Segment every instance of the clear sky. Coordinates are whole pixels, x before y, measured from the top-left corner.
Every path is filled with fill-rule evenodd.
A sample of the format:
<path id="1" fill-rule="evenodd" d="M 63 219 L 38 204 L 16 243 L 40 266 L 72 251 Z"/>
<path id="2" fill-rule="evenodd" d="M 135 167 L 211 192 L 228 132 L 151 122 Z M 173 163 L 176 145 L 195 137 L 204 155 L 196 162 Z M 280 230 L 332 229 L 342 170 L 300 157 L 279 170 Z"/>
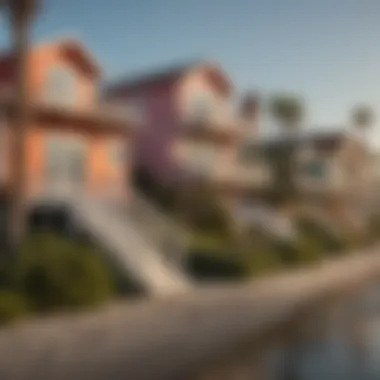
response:
<path id="1" fill-rule="evenodd" d="M 177 60 L 181 61 L 201 57 L 218 60 L 230 75 L 239 90 L 251 88 L 260 90 L 265 94 L 286 90 L 304 96 L 307 101 L 309 118 L 312 124 L 346 124 L 350 108 L 357 102 L 369 103 L 380 115 L 380 0 L 107 0 L 45 0 L 34 29 L 33 38 L 37 40 L 49 39 L 69 33 L 82 39 L 101 62 L 109 78 Z M 0 47 L 7 45 L 9 39 L 3 18 L 0 23 Z"/>

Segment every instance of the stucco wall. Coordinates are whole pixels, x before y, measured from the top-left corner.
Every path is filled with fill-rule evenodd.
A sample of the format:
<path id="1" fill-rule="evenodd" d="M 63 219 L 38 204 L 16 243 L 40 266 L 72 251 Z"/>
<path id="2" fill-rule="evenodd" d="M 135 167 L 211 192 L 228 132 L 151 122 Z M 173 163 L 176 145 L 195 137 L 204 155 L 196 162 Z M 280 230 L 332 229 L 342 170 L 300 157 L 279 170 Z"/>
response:
<path id="1" fill-rule="evenodd" d="M 128 154 L 120 163 L 113 162 L 111 149 L 112 144 L 120 143 L 125 144 L 125 149 L 130 150 L 130 140 L 120 133 L 105 129 L 99 130 L 92 126 L 83 124 L 80 120 L 74 117 L 70 125 L 62 121 L 52 124 L 44 120 L 36 119 L 28 126 L 29 130 L 26 143 L 27 166 L 26 170 L 27 178 L 28 193 L 32 194 L 41 191 L 46 185 L 46 178 L 45 173 L 47 154 L 46 146 L 49 136 L 55 134 L 83 141 L 87 148 L 86 177 L 84 183 L 85 190 L 93 194 L 126 194 L 129 190 L 129 181 L 131 161 Z M 67 68 L 73 72 L 76 84 L 76 100 L 73 106 L 79 110 L 85 108 L 95 108 L 97 104 L 97 96 L 99 81 L 98 72 L 90 70 L 92 62 L 88 61 L 88 68 L 86 64 L 82 64 L 73 56 L 69 57 L 59 40 L 56 44 L 49 44 L 36 47 L 31 52 L 28 65 L 29 75 L 29 94 L 34 100 L 39 99 L 43 100 L 46 83 L 50 69 L 56 66 Z M 5 119 L 2 140 L 6 141 L 4 150 L 2 152 L 4 167 L 3 179 L 7 183 L 11 182 L 12 173 L 11 136 L 8 126 L 11 119 Z M 0 61 L 0 83 L 10 82 L 14 79 L 7 60 Z"/>
<path id="2" fill-rule="evenodd" d="M 71 128 L 65 130 L 64 126 L 52 127 L 40 124 L 30 126 L 28 136 L 26 142 L 26 151 L 27 159 L 26 163 L 27 191 L 28 195 L 36 195 L 51 185 L 46 174 L 47 162 L 47 146 L 50 138 L 55 137 L 75 140 L 82 143 L 85 148 L 86 153 L 85 164 L 85 177 L 83 181 L 83 190 L 92 195 L 97 196 L 115 196 L 128 197 L 129 193 L 130 161 L 128 157 L 128 152 L 126 158 L 115 163 L 112 153 L 112 148 L 113 144 L 123 143 L 123 139 L 121 135 L 117 134 L 112 135 L 87 131 L 76 130 Z M 11 183 L 12 179 L 11 152 L 11 142 L 12 136 L 8 127 L 3 131 L 3 137 L 6 142 L 6 148 L 2 151 L 2 155 L 5 165 L 4 179 L 6 183 Z M 125 145 L 130 144 L 125 140 Z"/>
<path id="3" fill-rule="evenodd" d="M 74 60 L 69 58 L 59 44 L 55 45 L 43 46 L 32 52 L 30 59 L 30 89 L 32 97 L 44 99 L 44 91 L 47 81 L 49 73 L 49 70 L 56 66 L 71 70 L 76 80 L 77 87 L 76 91 L 77 101 L 76 106 L 80 108 L 92 107 L 96 101 L 99 78 L 98 78 L 80 67 Z"/>
<path id="4" fill-rule="evenodd" d="M 191 110 L 194 97 L 198 92 L 211 94 L 215 100 L 216 105 L 213 111 L 220 118 L 227 121 L 232 113 L 232 93 L 225 94 L 221 91 L 214 82 L 212 82 L 203 68 L 191 71 L 176 85 L 176 104 L 178 117 L 177 122 L 180 123 L 187 118 Z M 223 175 L 232 171 L 237 163 L 237 150 L 239 141 L 238 134 L 235 137 L 221 141 L 216 138 L 211 138 L 202 142 L 192 140 L 179 136 L 173 148 L 180 160 L 184 158 L 187 162 L 192 159 L 197 160 L 197 151 L 204 151 L 208 147 L 210 151 L 210 161 L 203 163 L 211 168 L 215 176 Z"/>
<path id="5" fill-rule="evenodd" d="M 133 108 L 134 107 L 138 108 L 142 115 L 142 122 L 136 133 L 134 149 L 135 154 L 134 159 L 137 166 L 145 168 L 159 181 L 166 184 L 170 179 L 172 169 L 172 165 L 170 153 L 170 147 L 175 136 L 177 127 L 175 120 L 173 101 L 172 83 L 168 82 L 163 82 L 152 86 L 146 86 L 131 90 L 127 88 L 119 91 L 117 95 L 111 97 L 111 100 L 117 101 Z"/>

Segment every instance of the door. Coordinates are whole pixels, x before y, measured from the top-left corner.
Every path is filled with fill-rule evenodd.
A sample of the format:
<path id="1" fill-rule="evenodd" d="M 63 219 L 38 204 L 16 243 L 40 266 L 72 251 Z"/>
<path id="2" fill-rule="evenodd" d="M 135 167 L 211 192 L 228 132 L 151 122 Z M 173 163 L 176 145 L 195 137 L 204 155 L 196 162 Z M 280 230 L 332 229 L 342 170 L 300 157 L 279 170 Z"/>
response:
<path id="1" fill-rule="evenodd" d="M 84 142 L 77 138 L 61 137 L 54 137 L 49 139 L 47 144 L 46 165 L 46 179 L 48 191 L 58 195 L 68 195 L 77 193 L 79 191 L 83 191 L 86 179 L 86 146 Z"/>

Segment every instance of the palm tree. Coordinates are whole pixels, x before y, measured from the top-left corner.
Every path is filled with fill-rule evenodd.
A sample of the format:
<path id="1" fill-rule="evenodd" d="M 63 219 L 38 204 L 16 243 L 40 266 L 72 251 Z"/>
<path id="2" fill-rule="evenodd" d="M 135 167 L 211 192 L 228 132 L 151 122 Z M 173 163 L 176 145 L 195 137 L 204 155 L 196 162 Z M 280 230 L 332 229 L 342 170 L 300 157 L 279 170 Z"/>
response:
<path id="1" fill-rule="evenodd" d="M 364 130 L 369 128 L 373 125 L 375 118 L 375 117 L 374 113 L 370 106 L 363 105 L 359 105 L 354 108 L 352 112 L 352 120 L 353 124 L 356 128 L 360 130 Z"/>
<path id="2" fill-rule="evenodd" d="M 270 102 L 270 112 L 277 121 L 283 130 L 288 133 L 293 132 L 298 129 L 300 124 L 303 120 L 304 116 L 304 106 L 302 101 L 297 97 L 292 95 L 284 94 L 280 94 L 273 96 Z"/>
<path id="3" fill-rule="evenodd" d="M 25 182 L 26 178 L 25 167 L 25 143 L 27 135 L 28 117 L 28 101 L 27 97 L 28 77 L 28 72 L 27 65 L 29 45 L 29 34 L 30 24 L 37 5 L 37 0 L 0 0 L 0 7 L 6 11 L 10 24 L 11 30 L 13 55 L 15 60 L 16 94 L 16 100 L 14 114 L 13 137 L 11 141 L 13 146 L 11 150 L 12 174 L 12 198 L 8 236 L 9 249 L 12 254 L 17 253 L 20 244 L 24 236 L 26 224 L 25 201 Z"/>
<path id="4" fill-rule="evenodd" d="M 289 94 L 279 94 L 272 97 L 269 104 L 269 109 L 270 113 L 280 126 L 286 138 L 276 147 L 275 151 L 271 151 L 271 157 L 274 170 L 276 196 L 280 202 L 286 202 L 295 196 L 296 190 L 294 175 L 294 155 L 295 147 L 293 139 L 286 139 L 291 135 L 297 134 L 304 117 L 304 106 L 302 101 L 298 98 Z"/>

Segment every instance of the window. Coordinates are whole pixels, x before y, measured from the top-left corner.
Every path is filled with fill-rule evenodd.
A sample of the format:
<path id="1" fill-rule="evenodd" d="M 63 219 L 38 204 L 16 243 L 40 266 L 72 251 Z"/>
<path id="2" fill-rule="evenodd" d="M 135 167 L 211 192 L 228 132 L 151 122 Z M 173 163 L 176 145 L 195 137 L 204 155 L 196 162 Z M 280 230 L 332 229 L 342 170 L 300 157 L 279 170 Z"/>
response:
<path id="1" fill-rule="evenodd" d="M 80 182 L 84 180 L 85 176 L 86 154 L 86 147 L 82 141 L 71 138 L 56 136 L 51 136 L 46 142 L 46 178 L 50 181 L 63 180 L 71 182 Z"/>
<path id="2" fill-rule="evenodd" d="M 110 155 L 111 160 L 114 165 L 122 165 L 125 161 L 127 159 L 126 154 L 126 147 L 124 143 L 120 142 L 115 142 L 111 144 L 110 149 Z"/>
<path id="3" fill-rule="evenodd" d="M 197 144 L 192 147 L 191 151 L 191 156 L 189 157 L 192 163 L 193 169 L 199 173 L 205 173 L 205 174 L 209 173 L 216 168 L 217 158 L 217 150 L 214 145 L 210 144 Z"/>
<path id="4" fill-rule="evenodd" d="M 314 179 L 324 179 L 327 173 L 327 168 L 326 164 L 327 163 L 322 160 L 312 160 L 308 162 L 307 162 L 302 165 L 302 174 Z"/>
<path id="5" fill-rule="evenodd" d="M 199 92 L 195 94 L 194 95 L 191 100 L 190 113 L 192 117 L 200 118 L 204 118 L 207 117 L 214 106 L 215 105 L 215 101 L 214 97 L 211 93 L 207 92 Z"/>
<path id="6" fill-rule="evenodd" d="M 45 89 L 44 97 L 46 101 L 53 104 L 57 104 L 67 106 L 74 106 L 77 102 L 76 79 L 73 71 L 69 69 L 62 67 L 53 67 L 48 74 L 47 81 Z"/>

